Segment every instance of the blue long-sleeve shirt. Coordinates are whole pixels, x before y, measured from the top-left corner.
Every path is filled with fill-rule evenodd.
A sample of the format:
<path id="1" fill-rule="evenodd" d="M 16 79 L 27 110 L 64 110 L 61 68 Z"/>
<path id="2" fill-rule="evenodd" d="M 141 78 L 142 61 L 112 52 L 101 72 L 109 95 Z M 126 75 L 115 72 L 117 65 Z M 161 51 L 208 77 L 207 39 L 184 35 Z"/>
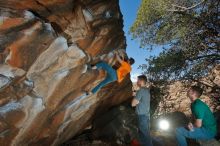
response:
<path id="1" fill-rule="evenodd" d="M 150 92 L 148 88 L 147 88 L 141 87 L 143 88 L 140 88 L 137 92 L 135 99 L 139 101 L 139 103 L 136 107 L 136 113 L 139 115 L 149 115 L 150 113 Z"/>

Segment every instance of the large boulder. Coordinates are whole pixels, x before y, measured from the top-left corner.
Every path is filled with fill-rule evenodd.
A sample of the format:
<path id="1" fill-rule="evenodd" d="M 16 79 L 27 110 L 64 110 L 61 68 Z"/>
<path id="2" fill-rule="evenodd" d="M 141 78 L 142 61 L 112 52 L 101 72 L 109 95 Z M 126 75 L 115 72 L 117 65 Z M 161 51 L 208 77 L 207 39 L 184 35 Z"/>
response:
<path id="1" fill-rule="evenodd" d="M 93 70 L 88 67 L 95 59 L 105 60 L 111 64 L 114 64 L 115 55 L 119 49 L 123 49 L 126 47 L 124 33 L 122 29 L 123 25 L 122 17 L 117 0 L 105 1 L 107 0 L 55 0 L 51 1 L 39 0 L 5 0 L 0 2 L 0 136 L 0 145 L 4 146 L 13 145 L 23 146 L 28 145 L 36 146 L 53 145 L 59 145 L 84 130 L 99 114 L 103 113 L 111 107 L 119 104 L 128 99 L 131 95 L 131 82 L 128 76 L 121 84 L 115 82 L 105 86 L 99 93 L 89 96 L 84 95 L 85 89 L 92 88 L 105 78 L 105 74 L 97 70 Z"/>
<path id="2" fill-rule="evenodd" d="M 113 108 L 106 113 L 102 115 L 98 118 L 94 120 L 93 124 L 92 135 L 93 139 L 100 139 L 104 141 L 108 141 L 115 142 L 119 145 L 130 145 L 133 139 L 138 139 L 138 123 L 137 116 L 135 112 L 134 108 L 131 107 L 130 102 L 127 102 L 119 106 Z"/>

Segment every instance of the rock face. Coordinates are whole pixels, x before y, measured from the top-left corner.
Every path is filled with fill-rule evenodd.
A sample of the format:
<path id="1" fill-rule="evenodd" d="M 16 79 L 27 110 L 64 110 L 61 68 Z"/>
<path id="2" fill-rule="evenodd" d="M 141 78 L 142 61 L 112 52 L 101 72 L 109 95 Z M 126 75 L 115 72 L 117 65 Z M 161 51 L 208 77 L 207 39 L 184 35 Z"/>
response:
<path id="1" fill-rule="evenodd" d="M 107 143 L 110 146 L 124 146 L 131 145 L 131 144 L 134 139 L 138 139 L 137 115 L 136 114 L 134 108 L 131 107 L 130 102 L 129 100 L 117 106 L 113 107 L 108 111 L 101 115 L 93 121 L 92 128 L 89 128 L 89 127 L 80 134 L 69 140 L 63 144 L 61 145 L 64 146 L 82 146 L 80 145 L 87 146 L 106 146 Z"/>
<path id="2" fill-rule="evenodd" d="M 93 70 L 88 67 L 95 59 L 104 60 L 114 65 L 114 59 L 118 49 L 124 49 L 126 44 L 123 29 L 122 16 L 118 4 L 118 0 L 55 0 L 51 1 L 39 0 L 5 0 L 0 2 L 0 145 L 4 146 L 11 145 L 23 146 L 28 145 L 36 146 L 53 145 L 59 145 L 80 132 L 92 122 L 99 114 L 104 112 L 110 107 L 121 103 L 128 99 L 131 95 L 131 82 L 129 77 L 121 83 L 112 83 L 103 88 L 100 92 L 94 95 L 88 96 L 84 95 L 84 90 L 92 88 L 104 79 L 105 75 L 97 70 Z"/>

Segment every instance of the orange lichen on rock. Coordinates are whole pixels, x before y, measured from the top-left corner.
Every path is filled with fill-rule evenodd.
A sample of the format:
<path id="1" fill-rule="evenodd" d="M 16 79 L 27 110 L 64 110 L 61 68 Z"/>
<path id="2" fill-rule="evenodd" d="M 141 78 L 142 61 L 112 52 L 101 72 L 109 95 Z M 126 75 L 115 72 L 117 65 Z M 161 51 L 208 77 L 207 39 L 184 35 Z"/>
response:
<path id="1" fill-rule="evenodd" d="M 20 18 L 10 18 L 2 17 L 0 24 L 0 31 L 9 29 L 10 28 L 20 25 L 25 22 L 23 21 L 26 19 Z"/>
<path id="2" fill-rule="evenodd" d="M 23 57 L 26 57 L 26 54 L 31 55 L 31 48 L 26 48 L 26 45 L 31 43 L 36 39 L 37 35 L 42 27 L 42 24 L 39 22 L 38 22 L 31 28 L 23 31 L 23 36 L 11 44 L 8 48 L 10 50 L 10 54 L 6 61 L 9 64 L 14 67 L 22 68 L 23 67 L 26 65 L 28 60 L 25 58 Z M 35 55 L 34 53 L 33 55 Z"/>

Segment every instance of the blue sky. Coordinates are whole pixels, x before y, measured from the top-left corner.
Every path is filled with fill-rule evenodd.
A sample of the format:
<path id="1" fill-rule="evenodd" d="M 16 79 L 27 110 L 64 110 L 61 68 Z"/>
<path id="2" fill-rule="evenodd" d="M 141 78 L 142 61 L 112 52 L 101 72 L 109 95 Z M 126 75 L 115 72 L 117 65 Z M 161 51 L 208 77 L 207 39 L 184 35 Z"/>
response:
<path id="1" fill-rule="evenodd" d="M 127 52 L 129 56 L 134 58 L 136 62 L 134 66 L 133 64 L 131 75 L 131 78 L 134 82 L 135 80 L 137 75 L 141 74 L 142 73 L 141 69 L 138 69 L 138 66 L 142 64 L 146 63 L 145 58 L 147 58 L 151 55 L 158 55 L 160 49 L 156 49 L 150 52 L 149 50 L 139 48 L 140 45 L 139 44 L 137 40 L 131 40 L 131 35 L 128 34 L 129 30 L 136 18 L 137 12 L 139 7 L 141 3 L 141 0 L 119 0 L 120 4 L 121 11 L 123 15 L 124 23 L 124 29 L 123 27 L 126 36 L 127 44 Z"/>

